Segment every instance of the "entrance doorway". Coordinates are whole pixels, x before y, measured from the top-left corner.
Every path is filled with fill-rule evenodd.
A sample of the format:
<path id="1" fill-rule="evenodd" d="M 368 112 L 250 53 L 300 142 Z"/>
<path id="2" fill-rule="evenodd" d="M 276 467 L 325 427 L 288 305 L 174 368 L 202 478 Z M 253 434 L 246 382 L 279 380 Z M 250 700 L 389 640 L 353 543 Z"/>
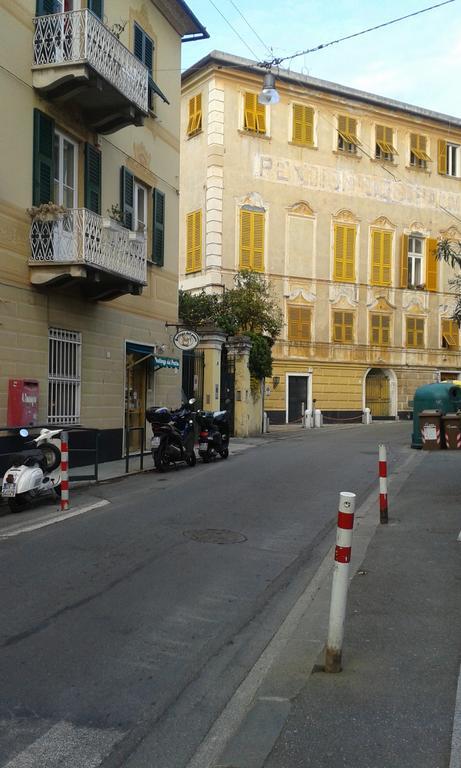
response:
<path id="1" fill-rule="evenodd" d="M 127 348 L 126 359 L 125 413 L 125 429 L 145 427 L 146 395 L 147 387 L 148 365 L 149 357 L 146 359 L 145 353 L 132 351 Z M 139 453 L 145 447 L 142 444 L 142 431 L 139 429 L 128 432 L 129 445 L 130 453 Z"/>
<path id="2" fill-rule="evenodd" d="M 373 418 L 382 418 L 391 417 L 391 397 L 389 376 L 381 369 L 371 369 L 366 376 L 365 393 L 365 399 L 366 407 L 370 408 L 371 412 Z"/>
<path id="3" fill-rule="evenodd" d="M 309 408 L 309 376 L 302 374 L 287 374 L 287 395 L 286 418 L 286 423 L 292 423 L 301 422 L 304 410 Z"/>

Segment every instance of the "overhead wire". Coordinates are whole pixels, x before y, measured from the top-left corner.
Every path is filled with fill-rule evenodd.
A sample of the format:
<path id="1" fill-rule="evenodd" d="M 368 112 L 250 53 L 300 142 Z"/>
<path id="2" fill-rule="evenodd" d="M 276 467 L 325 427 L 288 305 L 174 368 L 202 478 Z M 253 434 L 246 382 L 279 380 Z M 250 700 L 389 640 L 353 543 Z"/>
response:
<path id="1" fill-rule="evenodd" d="M 254 34 L 262 45 L 269 53 L 271 55 L 273 55 L 273 49 L 266 44 L 259 34 L 248 21 L 244 15 L 233 0 L 228 0 L 231 4 L 239 14 L 243 20 Z"/>
<path id="2" fill-rule="evenodd" d="M 214 2 L 213 0 L 208 0 L 211 4 L 224 20 L 245 46 L 251 53 L 253 57 L 257 60 L 258 58 L 257 54 L 253 50 L 234 27 Z"/>

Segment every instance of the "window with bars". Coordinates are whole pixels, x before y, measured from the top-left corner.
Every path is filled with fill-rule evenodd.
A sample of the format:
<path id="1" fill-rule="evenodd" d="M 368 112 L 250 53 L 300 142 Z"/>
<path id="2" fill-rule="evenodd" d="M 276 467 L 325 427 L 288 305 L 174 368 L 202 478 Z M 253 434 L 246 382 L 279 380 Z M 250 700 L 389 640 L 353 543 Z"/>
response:
<path id="1" fill-rule="evenodd" d="M 259 103 L 257 93 L 244 93 L 244 122 L 243 126 L 246 131 L 258 134 L 266 134 L 266 112 L 265 105 Z"/>
<path id="2" fill-rule="evenodd" d="M 301 144 L 307 146 L 313 146 L 314 142 L 314 109 L 311 107 L 299 104 L 293 104 L 293 109 L 292 116 L 293 122 L 292 137 L 292 141 L 297 144 Z"/>
<path id="3" fill-rule="evenodd" d="M 441 343 L 442 348 L 454 349 L 459 349 L 459 329 L 458 325 L 456 321 L 452 319 L 442 319 L 441 334 L 442 338 Z"/>
<path id="4" fill-rule="evenodd" d="M 191 137 L 201 132 L 202 130 L 202 105 L 201 92 L 189 100 L 189 113 L 187 131 L 187 135 Z"/>
<path id="5" fill-rule="evenodd" d="M 370 317 L 370 345 L 387 346 L 390 344 L 390 324 L 391 320 L 389 315 L 377 314 L 372 313 Z"/>
<path id="6" fill-rule="evenodd" d="M 394 155 L 398 154 L 393 142 L 393 129 L 390 127 L 382 125 L 376 125 L 376 144 L 375 155 L 376 159 L 392 162 L 394 159 Z"/>
<path id="7" fill-rule="evenodd" d="M 288 341 L 294 341 L 309 342 L 311 339 L 311 309 L 307 307 L 297 306 L 288 306 Z"/>
<path id="8" fill-rule="evenodd" d="M 424 169 L 427 169 L 427 162 L 432 160 L 427 153 L 427 141 L 426 136 L 411 133 L 410 136 L 410 165 Z"/>
<path id="9" fill-rule="evenodd" d="M 355 255 L 356 227 L 353 225 L 345 225 L 337 223 L 334 226 L 334 280 L 345 282 L 353 282 L 355 277 Z"/>
<path id="10" fill-rule="evenodd" d="M 392 253 L 393 233 L 388 231 L 380 230 L 372 230 L 371 235 L 371 285 L 387 286 L 391 285 L 391 263 Z"/>
<path id="11" fill-rule="evenodd" d="M 406 346 L 414 348 L 424 348 L 424 334 L 425 322 L 423 318 L 406 317 Z"/>
<path id="12" fill-rule="evenodd" d="M 340 343 L 353 343 L 353 313 L 346 311 L 333 311 L 333 342 Z"/>
<path id="13" fill-rule="evenodd" d="M 361 143 L 357 135 L 357 120 L 348 116 L 340 115 L 338 118 L 338 141 L 337 148 L 342 151 L 354 154 L 357 152 L 357 147 L 361 145 Z"/>
<path id="14" fill-rule="evenodd" d="M 240 269 L 248 269 L 259 272 L 264 272 L 264 250 L 265 228 L 265 211 L 251 210 L 243 207 L 240 211 L 240 250 L 239 263 Z"/>
<path id="15" fill-rule="evenodd" d="M 53 424 L 78 424 L 80 420 L 81 372 L 81 333 L 62 329 L 49 328 L 48 392 L 48 423 Z"/>
<path id="16" fill-rule="evenodd" d="M 187 214 L 186 220 L 186 272 L 188 273 L 200 271 L 202 268 L 202 211 L 198 210 Z"/>

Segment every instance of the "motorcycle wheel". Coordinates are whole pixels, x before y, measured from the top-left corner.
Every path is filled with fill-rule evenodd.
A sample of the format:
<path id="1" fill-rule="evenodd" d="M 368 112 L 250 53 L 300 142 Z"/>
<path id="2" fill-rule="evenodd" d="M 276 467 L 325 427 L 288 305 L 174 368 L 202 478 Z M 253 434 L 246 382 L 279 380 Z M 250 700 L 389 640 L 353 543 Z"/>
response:
<path id="1" fill-rule="evenodd" d="M 196 457 L 194 449 L 192 449 L 192 452 L 187 454 L 185 458 L 185 459 L 187 466 L 194 467 L 196 464 Z"/>
<path id="2" fill-rule="evenodd" d="M 27 493 L 22 493 L 8 499 L 8 505 L 12 513 L 17 513 L 23 510 L 30 503 L 31 499 L 30 494 L 26 492 Z"/>
<path id="3" fill-rule="evenodd" d="M 167 471 L 170 467 L 170 463 L 169 459 L 167 455 L 167 443 L 165 440 L 153 454 L 154 464 L 157 470 L 161 472 Z"/>
<path id="4" fill-rule="evenodd" d="M 229 451 L 228 448 L 226 448 L 221 451 L 221 454 L 220 454 L 223 459 L 227 459 L 229 455 Z"/>
<path id="5" fill-rule="evenodd" d="M 53 471 L 59 467 L 61 463 L 61 454 L 59 450 L 55 445 L 51 443 L 47 443 L 41 447 L 44 456 L 43 465 L 44 471 L 48 473 Z"/>
<path id="6" fill-rule="evenodd" d="M 209 463 L 210 461 L 210 456 L 208 452 L 201 452 L 200 455 L 202 459 L 203 463 Z"/>

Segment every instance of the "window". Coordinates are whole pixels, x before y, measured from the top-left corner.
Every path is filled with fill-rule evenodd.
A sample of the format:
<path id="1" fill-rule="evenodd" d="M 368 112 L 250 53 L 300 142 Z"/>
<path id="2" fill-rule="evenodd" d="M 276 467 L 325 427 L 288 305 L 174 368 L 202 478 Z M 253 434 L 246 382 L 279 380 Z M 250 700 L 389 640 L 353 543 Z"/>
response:
<path id="1" fill-rule="evenodd" d="M 424 346 L 424 328 L 425 322 L 423 318 L 406 317 L 406 347 L 423 348 Z"/>
<path id="2" fill-rule="evenodd" d="M 72 209 L 77 207 L 77 159 L 78 149 L 77 144 L 61 133 L 55 130 L 54 135 L 53 157 L 54 177 L 54 195 L 53 199 L 55 203 Z"/>
<path id="3" fill-rule="evenodd" d="M 200 271 L 202 268 L 202 211 L 198 210 L 187 214 L 186 220 L 186 272 L 188 273 Z"/>
<path id="4" fill-rule="evenodd" d="M 240 254 L 239 263 L 240 269 L 248 269 L 259 272 L 264 272 L 264 243 L 265 215 L 264 211 L 258 211 L 242 208 L 240 211 Z"/>
<path id="5" fill-rule="evenodd" d="M 298 104 L 293 104 L 293 108 L 292 117 L 293 121 L 292 140 L 295 143 L 307 146 L 313 146 L 314 142 L 313 127 L 314 129 L 314 111 L 312 107 L 310 107 Z"/>
<path id="6" fill-rule="evenodd" d="M 145 187 L 135 180 L 134 183 L 134 213 L 133 217 L 134 231 L 143 232 L 147 229 L 147 190 Z"/>
<path id="7" fill-rule="evenodd" d="M 191 137 L 202 131 L 202 111 L 201 94 L 198 94 L 189 100 L 189 114 L 187 130 L 187 135 Z"/>
<path id="8" fill-rule="evenodd" d="M 288 341 L 298 341 L 307 342 L 311 340 L 311 309 L 307 307 L 297 306 L 288 306 Z"/>
<path id="9" fill-rule="evenodd" d="M 413 287 L 422 286 L 423 282 L 423 264 L 424 242 L 423 238 L 415 236 L 408 236 L 408 287 Z"/>
<path id="10" fill-rule="evenodd" d="M 153 221 L 152 244 L 152 261 L 158 266 L 163 266 L 164 262 L 165 230 L 165 194 L 158 189 L 154 189 L 152 194 L 153 196 Z"/>
<path id="11" fill-rule="evenodd" d="M 259 134 L 266 134 L 266 118 L 265 105 L 259 103 L 257 99 L 257 94 L 253 93 L 244 93 L 244 129 L 247 131 Z"/>
<path id="12" fill-rule="evenodd" d="M 394 155 L 398 154 L 393 144 L 393 129 L 389 127 L 381 125 L 376 125 L 376 144 L 375 157 L 380 160 L 392 162 L 394 159 Z"/>
<path id="13" fill-rule="evenodd" d="M 49 328 L 48 386 L 48 423 L 53 424 L 77 424 L 80 420 L 81 357 L 81 334 L 77 332 L 54 328 Z"/>
<path id="14" fill-rule="evenodd" d="M 134 23 L 134 55 L 145 65 L 148 70 L 148 105 L 149 109 L 153 110 L 153 98 L 154 94 L 158 94 L 165 103 L 169 104 L 168 100 L 153 79 L 153 72 L 154 52 L 155 48 L 153 40 L 147 35 L 139 25 Z"/>
<path id="15" fill-rule="evenodd" d="M 440 174 L 447 175 L 454 177 L 461 177 L 461 161 L 460 152 L 461 148 L 459 145 L 443 140 L 438 140 L 438 171 Z"/>
<path id="16" fill-rule="evenodd" d="M 370 319 L 370 345 L 388 346 L 390 343 L 390 315 L 376 314 L 372 313 Z"/>
<path id="17" fill-rule="evenodd" d="M 391 262 L 393 235 L 391 232 L 379 230 L 372 230 L 371 237 L 372 265 L 371 263 L 371 284 L 376 285 L 387 286 L 391 285 Z"/>
<path id="18" fill-rule="evenodd" d="M 355 253 L 356 227 L 348 225 L 334 224 L 334 280 L 345 282 L 353 282 L 355 275 Z"/>
<path id="19" fill-rule="evenodd" d="M 452 319 L 442 319 L 441 335 L 442 335 L 441 345 L 443 348 L 454 349 L 459 349 L 459 329 L 458 325 L 456 321 Z"/>
<path id="20" fill-rule="evenodd" d="M 410 165 L 424 169 L 427 169 L 427 162 L 431 160 L 431 159 L 427 153 L 426 141 L 426 137 L 418 134 L 410 134 Z"/>
<path id="21" fill-rule="evenodd" d="M 356 153 L 358 147 L 361 143 L 357 136 L 357 123 L 356 119 L 345 116 L 338 116 L 338 150 L 339 150 L 351 153 Z"/>
<path id="22" fill-rule="evenodd" d="M 333 342 L 342 343 L 349 343 L 353 342 L 353 313 L 346 311 L 334 311 L 333 316 Z"/>

